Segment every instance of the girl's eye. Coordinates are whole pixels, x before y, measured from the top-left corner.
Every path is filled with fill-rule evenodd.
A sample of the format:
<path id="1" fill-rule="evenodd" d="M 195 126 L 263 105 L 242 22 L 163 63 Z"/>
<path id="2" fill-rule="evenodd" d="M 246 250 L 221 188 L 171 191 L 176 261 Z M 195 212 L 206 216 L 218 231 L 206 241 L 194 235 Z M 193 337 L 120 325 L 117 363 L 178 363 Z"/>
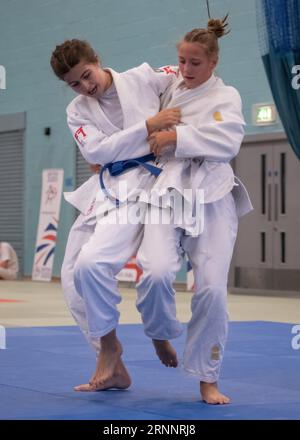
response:
<path id="1" fill-rule="evenodd" d="M 89 73 L 85 75 L 84 78 L 84 79 L 88 79 L 90 75 L 90 73 Z"/>

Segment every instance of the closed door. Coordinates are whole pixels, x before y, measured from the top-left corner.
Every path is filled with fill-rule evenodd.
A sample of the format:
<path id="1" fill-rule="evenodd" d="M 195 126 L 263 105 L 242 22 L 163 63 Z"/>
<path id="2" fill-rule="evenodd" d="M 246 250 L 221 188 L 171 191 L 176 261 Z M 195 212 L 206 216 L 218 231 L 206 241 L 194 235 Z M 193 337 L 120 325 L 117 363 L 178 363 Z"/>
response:
<path id="1" fill-rule="evenodd" d="M 300 290 L 300 235 L 298 231 L 300 224 L 300 162 L 295 155 L 286 141 L 277 141 L 272 143 L 250 144 L 243 147 L 235 162 L 235 172 L 244 181 L 250 194 L 254 207 L 254 211 L 241 220 L 235 253 L 235 286 L 240 287 L 262 288 L 279 290 Z"/>

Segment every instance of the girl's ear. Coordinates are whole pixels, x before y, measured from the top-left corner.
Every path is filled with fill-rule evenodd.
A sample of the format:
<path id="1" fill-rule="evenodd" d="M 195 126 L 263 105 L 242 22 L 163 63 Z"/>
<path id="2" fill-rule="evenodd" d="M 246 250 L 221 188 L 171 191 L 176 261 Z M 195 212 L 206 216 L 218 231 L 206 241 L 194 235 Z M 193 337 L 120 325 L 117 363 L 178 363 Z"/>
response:
<path id="1" fill-rule="evenodd" d="M 213 56 L 212 63 L 212 67 L 215 68 L 217 66 L 219 59 L 218 55 L 217 57 L 216 55 L 214 58 Z"/>

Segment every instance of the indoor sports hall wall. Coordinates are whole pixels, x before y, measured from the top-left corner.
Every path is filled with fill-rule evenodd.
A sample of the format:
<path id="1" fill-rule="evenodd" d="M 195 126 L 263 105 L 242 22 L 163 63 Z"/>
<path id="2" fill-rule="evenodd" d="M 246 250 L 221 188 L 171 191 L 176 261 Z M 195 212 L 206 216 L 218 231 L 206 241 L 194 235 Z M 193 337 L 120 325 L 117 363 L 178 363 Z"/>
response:
<path id="1" fill-rule="evenodd" d="M 56 45 L 69 38 L 88 39 L 98 51 L 104 64 L 120 71 L 147 61 L 153 66 L 176 63 L 176 43 L 183 34 L 194 27 L 205 26 L 207 21 L 206 1 L 197 0 L 1 0 L 0 21 L 0 64 L 6 69 L 6 90 L 0 90 L 0 116 L 15 113 L 26 112 L 26 126 L 24 142 L 24 203 L 23 208 L 24 230 L 24 275 L 30 275 L 32 267 L 39 208 L 41 176 L 42 169 L 52 167 L 63 168 L 65 172 L 64 190 L 71 191 L 75 181 L 75 147 L 66 125 L 65 108 L 75 94 L 55 78 L 49 66 L 50 55 Z M 255 16 L 255 1 L 225 0 L 210 1 L 211 16 L 222 17 L 228 12 L 232 32 L 221 41 L 221 57 L 218 72 L 224 81 L 238 88 L 243 98 L 245 116 L 248 124 L 247 133 L 282 130 L 279 124 L 272 127 L 255 127 L 251 125 L 251 104 L 258 102 L 272 102 L 259 53 Z M 67 235 L 75 214 L 71 207 L 62 201 L 61 217 L 53 275 L 59 276 Z M 52 128 L 50 137 L 43 134 L 46 127 Z M 184 277 L 183 271 L 178 278 Z"/>

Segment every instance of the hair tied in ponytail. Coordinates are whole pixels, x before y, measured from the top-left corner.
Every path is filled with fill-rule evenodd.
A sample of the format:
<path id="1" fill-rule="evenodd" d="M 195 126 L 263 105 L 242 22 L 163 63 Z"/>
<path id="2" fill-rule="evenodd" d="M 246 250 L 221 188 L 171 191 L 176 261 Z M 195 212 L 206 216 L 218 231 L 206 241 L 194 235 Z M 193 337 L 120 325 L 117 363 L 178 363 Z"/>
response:
<path id="1" fill-rule="evenodd" d="M 229 33 L 231 29 L 228 29 L 228 25 L 227 21 L 228 15 L 227 13 L 226 16 L 222 19 L 216 19 L 210 18 L 208 22 L 207 29 L 208 31 L 213 33 L 215 34 L 217 38 L 219 38 Z"/>

